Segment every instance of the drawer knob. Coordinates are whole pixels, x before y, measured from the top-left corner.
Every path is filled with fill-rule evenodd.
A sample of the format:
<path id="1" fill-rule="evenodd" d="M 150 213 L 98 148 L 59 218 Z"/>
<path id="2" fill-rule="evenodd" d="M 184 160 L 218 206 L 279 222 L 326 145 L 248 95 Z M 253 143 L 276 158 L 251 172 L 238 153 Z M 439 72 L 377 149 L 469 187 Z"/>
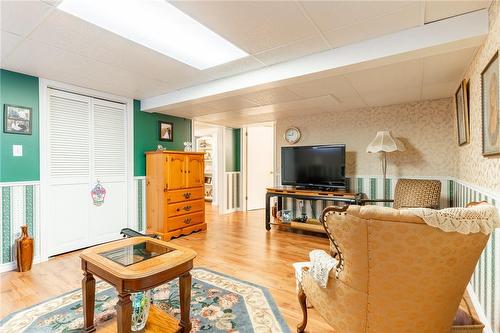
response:
<path id="1" fill-rule="evenodd" d="M 186 220 L 185 218 L 183 222 L 186 224 L 190 224 L 191 222 L 191 218 L 186 218 Z"/>
<path id="2" fill-rule="evenodd" d="M 188 193 L 184 193 L 183 196 L 187 199 L 189 199 L 191 197 L 191 193 L 187 192 Z"/>
<path id="3" fill-rule="evenodd" d="M 186 211 L 187 211 L 191 210 L 192 206 L 185 206 L 182 208 Z"/>

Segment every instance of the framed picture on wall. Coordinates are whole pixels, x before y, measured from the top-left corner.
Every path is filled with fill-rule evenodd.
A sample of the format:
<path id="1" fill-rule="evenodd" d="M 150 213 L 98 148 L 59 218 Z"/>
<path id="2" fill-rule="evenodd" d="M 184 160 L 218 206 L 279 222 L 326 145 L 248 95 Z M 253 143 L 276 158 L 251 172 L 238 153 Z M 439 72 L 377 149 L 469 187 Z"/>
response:
<path id="1" fill-rule="evenodd" d="M 499 69 L 498 50 L 485 68 L 481 74 L 481 78 L 482 114 L 482 136 L 483 156 L 488 156 L 500 154 L 500 110 Z"/>
<path id="2" fill-rule="evenodd" d="M 162 121 L 158 121 L 159 141 L 164 141 L 173 142 L 173 123 L 169 122 Z"/>
<path id="3" fill-rule="evenodd" d="M 465 79 L 460 85 L 455 94 L 455 104 L 457 124 L 458 142 L 460 146 L 465 144 L 469 142 L 470 129 L 469 124 L 469 115 L 467 99 L 466 84 Z"/>
<path id="4" fill-rule="evenodd" d="M 32 133 L 32 108 L 12 105 L 4 104 L 4 133 L 31 135 Z"/>

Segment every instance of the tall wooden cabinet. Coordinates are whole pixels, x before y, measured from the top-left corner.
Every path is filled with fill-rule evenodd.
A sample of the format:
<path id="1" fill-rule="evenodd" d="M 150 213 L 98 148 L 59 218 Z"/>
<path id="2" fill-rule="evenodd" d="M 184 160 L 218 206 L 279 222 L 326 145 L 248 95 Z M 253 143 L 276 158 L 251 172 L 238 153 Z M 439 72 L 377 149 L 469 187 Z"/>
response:
<path id="1" fill-rule="evenodd" d="M 146 153 L 146 208 L 147 232 L 161 235 L 165 241 L 175 237 L 188 234 L 194 231 L 206 230 L 204 192 L 204 153 L 172 151 L 153 151 Z"/>

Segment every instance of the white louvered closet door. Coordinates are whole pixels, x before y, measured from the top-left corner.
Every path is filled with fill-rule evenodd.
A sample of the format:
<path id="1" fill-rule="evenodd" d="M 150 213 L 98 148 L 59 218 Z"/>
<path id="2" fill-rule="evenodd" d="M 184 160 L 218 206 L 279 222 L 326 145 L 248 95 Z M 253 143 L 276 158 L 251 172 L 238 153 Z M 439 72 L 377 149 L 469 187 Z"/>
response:
<path id="1" fill-rule="evenodd" d="M 92 206 L 90 217 L 89 232 L 95 244 L 115 238 L 121 229 L 127 226 L 127 179 L 126 150 L 127 146 L 126 135 L 126 105 L 92 98 L 92 154 L 92 168 L 93 176 L 91 184 L 95 184 L 98 179 L 107 192 L 103 206 Z"/>
<path id="2" fill-rule="evenodd" d="M 47 227 L 47 254 L 51 256 L 118 238 L 120 229 L 127 225 L 127 202 L 126 128 L 126 105 L 101 100 L 85 96 L 49 89 L 48 104 L 48 124 L 47 150 L 48 154 Z M 98 178 L 107 192 L 104 204 L 98 207 L 93 204 L 90 192 L 96 183 Z"/>

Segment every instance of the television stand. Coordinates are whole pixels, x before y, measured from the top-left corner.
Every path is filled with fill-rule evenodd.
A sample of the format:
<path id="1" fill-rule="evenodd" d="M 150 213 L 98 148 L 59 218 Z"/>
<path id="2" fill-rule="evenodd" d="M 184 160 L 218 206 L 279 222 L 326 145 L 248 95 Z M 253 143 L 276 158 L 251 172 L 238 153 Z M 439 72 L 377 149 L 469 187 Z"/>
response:
<path id="1" fill-rule="evenodd" d="M 278 211 L 282 209 L 283 203 L 282 198 L 290 198 L 306 200 L 325 200 L 335 202 L 341 202 L 349 204 L 358 204 L 362 198 L 357 194 L 345 191 L 324 191 L 316 189 L 308 189 L 286 186 L 275 187 L 267 188 L 266 198 L 265 226 L 267 231 L 271 229 L 271 218 L 270 213 L 271 197 L 277 197 Z"/>
<path id="2" fill-rule="evenodd" d="M 309 186 L 311 187 L 305 186 L 299 186 L 295 187 L 290 187 L 293 188 L 296 190 L 301 191 L 301 190 L 313 192 L 346 192 L 346 188 L 345 186 L 325 187 L 321 187 Z"/>

